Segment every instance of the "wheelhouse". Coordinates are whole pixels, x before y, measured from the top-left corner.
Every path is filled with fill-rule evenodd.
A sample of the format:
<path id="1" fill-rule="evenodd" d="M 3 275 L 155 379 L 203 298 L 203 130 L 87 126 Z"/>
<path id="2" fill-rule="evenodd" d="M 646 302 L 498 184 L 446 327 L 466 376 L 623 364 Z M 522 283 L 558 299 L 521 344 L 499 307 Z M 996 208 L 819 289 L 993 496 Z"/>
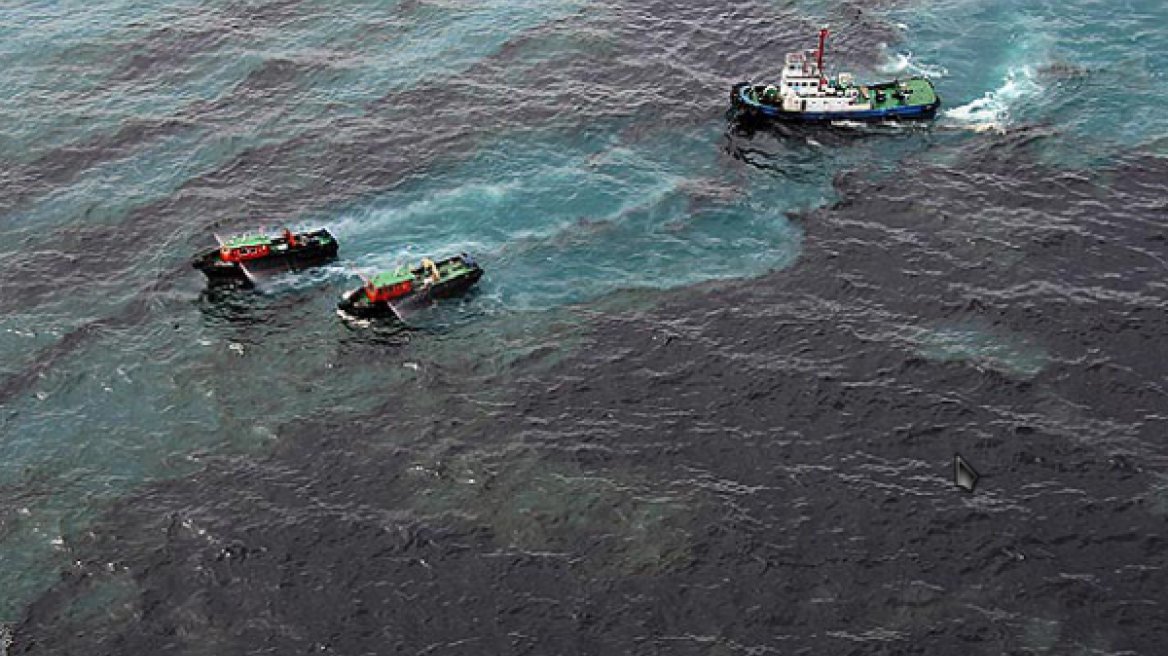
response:
<path id="1" fill-rule="evenodd" d="M 271 239 L 263 235 L 249 236 L 245 235 L 227 240 L 220 248 L 220 255 L 222 260 L 229 262 L 240 262 L 265 257 L 271 254 L 272 244 Z"/>
<path id="2" fill-rule="evenodd" d="M 370 302 L 386 302 L 408 294 L 413 290 L 414 276 L 408 272 L 395 271 L 388 273 L 379 274 L 371 279 L 367 280 L 364 288 L 366 296 Z"/>

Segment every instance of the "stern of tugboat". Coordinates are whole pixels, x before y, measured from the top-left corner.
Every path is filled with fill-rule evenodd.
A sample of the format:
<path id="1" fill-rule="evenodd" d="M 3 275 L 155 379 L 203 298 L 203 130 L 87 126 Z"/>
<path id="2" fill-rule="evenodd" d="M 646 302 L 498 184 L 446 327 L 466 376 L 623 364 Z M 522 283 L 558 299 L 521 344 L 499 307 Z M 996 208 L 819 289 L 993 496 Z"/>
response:
<path id="1" fill-rule="evenodd" d="M 748 81 L 742 81 L 732 86 L 730 94 L 730 100 L 732 108 L 740 111 L 745 105 L 742 98 L 742 90 L 753 85 Z"/>

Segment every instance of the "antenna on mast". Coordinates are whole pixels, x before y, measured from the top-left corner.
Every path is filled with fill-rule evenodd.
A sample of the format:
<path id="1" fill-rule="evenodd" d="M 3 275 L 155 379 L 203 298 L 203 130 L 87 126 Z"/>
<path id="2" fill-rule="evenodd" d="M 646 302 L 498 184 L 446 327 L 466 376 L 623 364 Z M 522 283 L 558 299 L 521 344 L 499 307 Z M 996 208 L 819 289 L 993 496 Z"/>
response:
<path id="1" fill-rule="evenodd" d="M 829 30 L 825 27 L 820 29 L 819 38 L 819 46 L 816 54 L 817 58 L 817 66 L 820 79 L 820 84 L 821 88 L 826 85 L 827 81 L 824 71 L 823 61 L 824 57 L 826 39 L 829 34 Z"/>

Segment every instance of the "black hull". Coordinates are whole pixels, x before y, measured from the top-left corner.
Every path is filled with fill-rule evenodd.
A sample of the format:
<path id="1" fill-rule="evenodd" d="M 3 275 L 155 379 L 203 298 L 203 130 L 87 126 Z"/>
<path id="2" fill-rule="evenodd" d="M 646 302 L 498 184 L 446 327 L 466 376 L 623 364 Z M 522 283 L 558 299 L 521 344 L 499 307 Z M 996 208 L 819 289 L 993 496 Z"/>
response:
<path id="1" fill-rule="evenodd" d="M 342 299 L 338 304 L 338 310 L 346 316 L 361 319 L 388 318 L 400 317 L 397 308 L 408 307 L 412 308 L 428 304 L 434 300 L 459 296 L 467 292 L 481 277 L 484 271 L 476 265 L 471 271 L 454 278 L 437 283 L 393 300 L 393 305 L 387 302 L 370 302 L 364 292 L 364 287 L 358 287 L 343 294 Z"/>
<path id="2" fill-rule="evenodd" d="M 339 247 L 337 241 L 326 229 L 295 235 L 300 245 L 282 250 L 274 249 L 270 255 L 246 261 L 242 267 L 239 263 L 223 261 L 217 248 L 194 257 L 191 265 L 203 272 L 211 283 L 234 284 L 250 284 L 254 275 L 271 274 L 297 271 L 325 264 L 337 258 Z M 283 237 L 273 238 L 273 246 L 287 245 Z"/>

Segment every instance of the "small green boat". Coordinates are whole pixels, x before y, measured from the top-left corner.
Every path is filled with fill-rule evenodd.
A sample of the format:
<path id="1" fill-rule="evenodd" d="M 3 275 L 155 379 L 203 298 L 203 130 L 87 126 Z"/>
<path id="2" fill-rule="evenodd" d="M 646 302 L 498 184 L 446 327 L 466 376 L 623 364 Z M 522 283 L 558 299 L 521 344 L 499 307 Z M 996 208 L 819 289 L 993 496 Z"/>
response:
<path id="1" fill-rule="evenodd" d="M 285 227 L 279 236 L 262 233 L 237 235 L 224 240 L 216 236 L 220 247 L 199 254 L 192 261 L 192 266 L 202 271 L 212 283 L 254 283 L 253 274 L 258 274 L 300 270 L 325 264 L 337 258 L 338 242 L 326 228 L 295 233 Z"/>
<path id="2" fill-rule="evenodd" d="M 344 293 L 338 305 L 338 314 L 344 318 L 366 319 L 381 317 L 402 317 L 409 309 L 436 299 L 456 296 L 465 292 L 477 282 L 483 273 L 482 268 L 466 252 L 436 262 L 429 259 L 423 259 L 419 265 L 414 267 L 402 267 L 364 279 L 364 285 Z"/>

